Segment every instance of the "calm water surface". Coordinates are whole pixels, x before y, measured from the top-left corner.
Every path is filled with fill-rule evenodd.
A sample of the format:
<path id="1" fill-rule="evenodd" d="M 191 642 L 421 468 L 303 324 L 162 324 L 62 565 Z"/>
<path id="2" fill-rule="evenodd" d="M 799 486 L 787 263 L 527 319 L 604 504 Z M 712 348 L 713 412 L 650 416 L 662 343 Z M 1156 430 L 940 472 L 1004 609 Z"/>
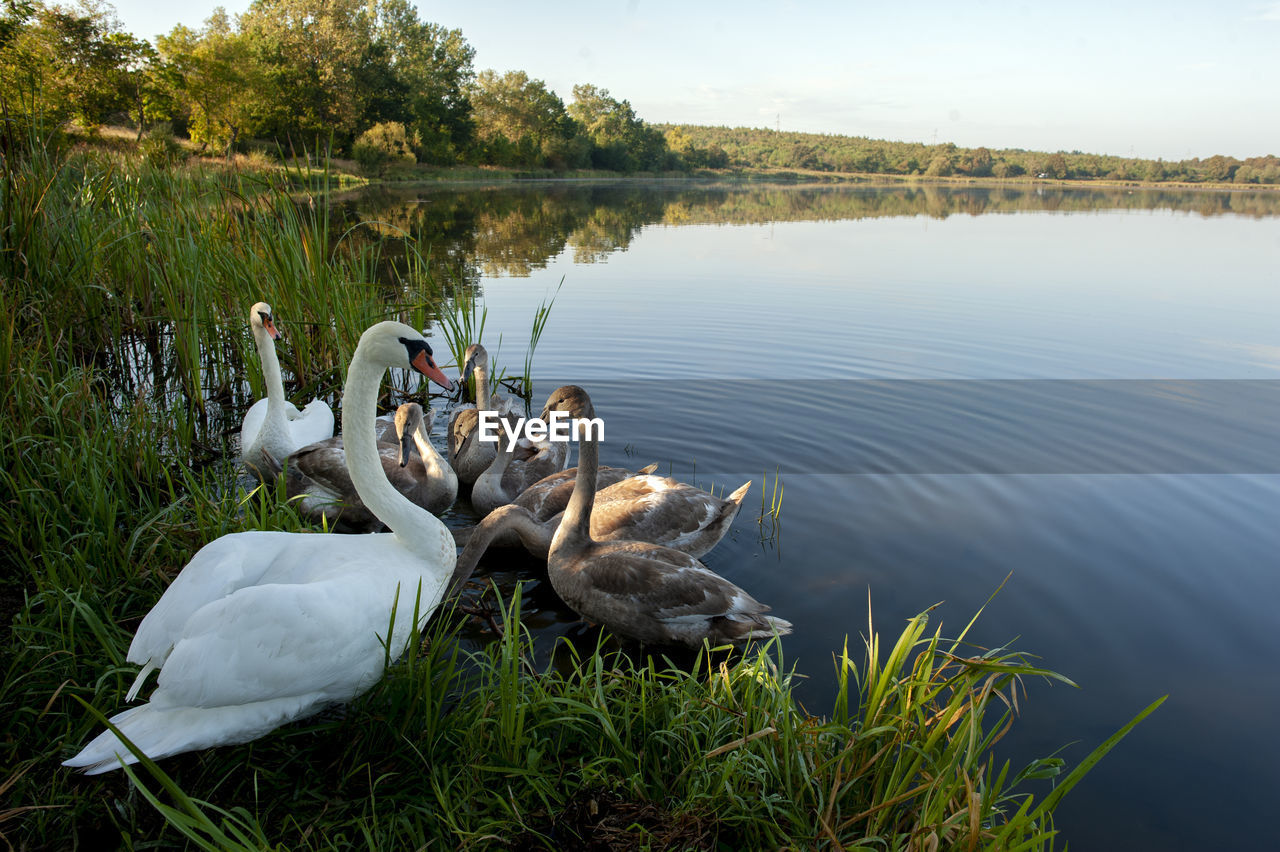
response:
<path id="1" fill-rule="evenodd" d="M 1072 848 L 1165 850 L 1269 846 L 1280 752 L 1271 723 L 1280 716 L 1280 648 L 1275 613 L 1280 587 L 1280 194 L 860 189 L 720 189 L 556 184 L 500 190 L 431 190 L 353 199 L 349 211 L 431 237 L 460 280 L 479 287 L 489 314 L 484 340 L 499 362 L 519 371 L 534 309 L 561 287 L 535 359 L 537 397 L 568 381 L 586 386 L 607 426 L 603 463 L 637 466 L 656 461 L 682 479 L 730 490 L 749 477 L 756 483 L 730 535 L 704 560 L 797 625 L 784 651 L 806 677 L 798 694 L 813 713 L 831 706 L 832 653 L 867 630 L 868 605 L 878 631 L 896 636 L 904 619 L 942 601 L 933 616 L 951 636 L 993 595 L 972 637 L 986 647 L 1010 643 L 1078 682 L 1079 689 L 1036 682 L 1001 753 L 1017 765 L 1057 751 L 1076 762 L 1148 703 L 1167 693 L 1170 700 L 1109 755 L 1065 801 L 1058 822 Z M 529 623 L 541 638 L 580 630 L 545 584 L 533 583 Z M 762 475 L 786 483 L 780 528 L 772 535 L 757 523 Z M 508 582 L 540 576 L 527 561 L 498 556 L 483 567 Z"/>

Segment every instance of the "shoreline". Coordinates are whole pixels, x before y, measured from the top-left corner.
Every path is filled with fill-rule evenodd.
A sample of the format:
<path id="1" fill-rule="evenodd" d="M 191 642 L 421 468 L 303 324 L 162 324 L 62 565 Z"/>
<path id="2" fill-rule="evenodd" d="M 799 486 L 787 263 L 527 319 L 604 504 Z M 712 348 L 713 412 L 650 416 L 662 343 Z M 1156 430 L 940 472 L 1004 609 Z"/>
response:
<path id="1" fill-rule="evenodd" d="M 572 183 L 670 182 L 815 186 L 853 185 L 1018 188 L 1081 188 L 1270 193 L 1280 191 L 1280 184 L 1217 182 L 1122 180 L 1102 178 L 1043 178 L 1026 175 L 1010 178 L 855 172 L 832 172 L 816 170 L 745 167 L 668 172 L 618 172 L 599 170 L 572 170 L 528 169 L 493 166 L 416 164 L 393 167 L 379 175 L 364 174 L 355 160 L 337 157 L 312 163 L 306 160 L 274 160 L 257 154 L 237 154 L 230 160 L 197 153 L 191 143 L 183 139 L 178 143 L 190 153 L 186 162 L 239 171 L 276 172 L 299 176 L 327 175 L 342 190 L 368 186 L 507 184 L 539 182 Z M 95 137 L 78 137 L 74 147 L 144 157 L 131 132 L 120 128 L 105 128 Z"/>

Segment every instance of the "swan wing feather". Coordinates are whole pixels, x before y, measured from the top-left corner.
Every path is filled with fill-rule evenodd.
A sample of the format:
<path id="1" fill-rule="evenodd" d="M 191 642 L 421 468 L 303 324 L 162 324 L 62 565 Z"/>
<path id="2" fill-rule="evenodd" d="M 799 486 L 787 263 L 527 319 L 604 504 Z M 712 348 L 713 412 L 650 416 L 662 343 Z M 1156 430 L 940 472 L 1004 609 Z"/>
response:
<path id="1" fill-rule="evenodd" d="M 300 447 L 334 436 L 335 422 L 333 412 L 323 400 L 314 399 L 300 412 L 290 404 L 286 410 L 289 421 L 289 430 L 296 446 Z"/>
<path id="2" fill-rule="evenodd" d="M 302 448 L 291 455 L 287 462 L 288 474 L 286 482 L 288 493 L 291 498 L 304 495 L 336 503 L 355 493 L 346 462 L 345 452 L 341 436 L 335 436 Z"/>
<path id="3" fill-rule="evenodd" d="M 337 576 L 311 583 L 255 585 L 238 590 L 199 609 L 187 621 L 163 669 L 151 701 L 155 706 L 217 707 L 318 693 L 333 701 L 346 701 L 366 690 L 381 674 L 386 656 L 382 642 L 387 633 L 395 592 L 366 559 L 330 566 Z"/>
<path id="4" fill-rule="evenodd" d="M 693 616 L 712 617 L 734 612 L 763 612 L 769 609 L 732 583 L 709 570 L 696 559 L 680 551 L 639 542 L 612 542 L 599 545 L 591 565 L 585 572 L 593 590 L 616 599 L 635 611 L 648 613 L 660 621 Z"/>
<path id="5" fill-rule="evenodd" d="M 185 623 L 198 609 L 239 589 L 259 582 L 281 552 L 292 544 L 289 533 L 258 531 L 251 531 L 223 536 L 203 546 L 173 581 L 142 621 L 129 648 L 127 660 L 135 664 L 161 666 L 180 635 Z"/>
<path id="6" fill-rule="evenodd" d="M 474 406 L 470 406 L 456 410 L 450 421 L 447 434 L 448 438 L 449 461 L 454 464 L 456 458 L 462 451 L 463 444 L 475 429 L 478 423 L 478 411 Z"/>
<path id="7" fill-rule="evenodd" d="M 268 401 L 265 397 L 253 403 L 245 414 L 242 422 L 241 439 L 242 449 L 247 449 L 255 443 L 261 431 L 266 419 L 268 408 Z"/>
<path id="8" fill-rule="evenodd" d="M 539 521 L 545 520 L 564 511 L 572 494 L 575 483 L 577 468 L 573 467 L 556 472 L 542 478 L 525 489 L 513 503 L 522 506 L 532 512 Z M 625 479 L 634 475 L 630 470 L 605 466 L 598 468 L 596 486 L 599 497 L 603 490 Z"/>

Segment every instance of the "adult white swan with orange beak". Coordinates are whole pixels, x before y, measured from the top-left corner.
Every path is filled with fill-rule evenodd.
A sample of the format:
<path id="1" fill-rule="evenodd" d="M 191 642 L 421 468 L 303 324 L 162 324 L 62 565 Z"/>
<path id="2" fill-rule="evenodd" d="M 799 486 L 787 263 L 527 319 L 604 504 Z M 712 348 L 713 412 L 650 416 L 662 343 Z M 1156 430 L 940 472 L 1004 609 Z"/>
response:
<path id="1" fill-rule="evenodd" d="M 240 464 L 254 477 L 264 480 L 272 478 L 285 458 L 299 448 L 330 437 L 334 431 L 334 416 L 328 405 L 322 400 L 314 399 L 300 410 L 286 399 L 281 369 L 274 343 L 280 336 L 270 306 L 262 301 L 251 306 L 249 317 L 251 329 L 262 367 L 267 397 L 254 403 L 242 419 Z"/>
<path id="2" fill-rule="evenodd" d="M 363 333 L 349 367 L 342 405 L 342 422 L 351 477 L 364 504 L 387 525 L 391 533 L 352 535 L 250 531 L 223 536 L 200 549 L 142 621 L 126 659 L 143 667 L 126 699 L 132 701 L 152 670 L 159 670 L 158 684 L 147 702 L 110 719 L 144 753 L 154 759 L 194 750 L 250 741 L 283 724 L 361 695 L 381 677 L 387 658 L 397 659 L 412 634 L 415 610 L 421 626 L 442 598 L 456 561 L 453 536 L 439 519 L 399 494 L 384 475 L 376 446 L 374 421 L 379 384 L 388 367 L 412 368 L 450 389 L 450 382 L 433 362 L 431 349 L 422 334 L 399 322 L 381 322 Z M 136 760 L 116 735 L 107 730 L 64 764 L 98 774 Z"/>

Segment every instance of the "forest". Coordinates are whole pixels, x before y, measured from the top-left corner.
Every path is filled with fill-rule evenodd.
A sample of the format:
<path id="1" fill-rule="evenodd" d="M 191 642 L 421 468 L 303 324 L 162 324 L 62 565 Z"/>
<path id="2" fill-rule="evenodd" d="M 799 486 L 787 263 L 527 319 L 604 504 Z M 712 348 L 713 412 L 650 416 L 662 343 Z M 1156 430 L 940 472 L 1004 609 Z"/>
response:
<path id="1" fill-rule="evenodd" d="M 1252 184 L 1280 184 L 1280 156 L 1240 159 L 1219 155 L 1176 162 L 1084 153 L 975 148 L 752 128 L 651 124 L 638 117 L 630 103 L 591 83 L 574 85 L 570 104 L 524 70 L 474 70 L 474 52 L 461 31 L 421 20 L 409 0 L 255 0 L 244 14 L 232 16 L 220 8 L 195 29 L 182 24 L 151 42 L 123 30 L 110 3 L 89 0 L 65 7 L 32 0 L 0 0 L 0 112 L 8 140 L 30 128 L 73 128 L 92 137 L 105 125 L 132 127 L 147 157 L 168 162 L 193 151 L 212 158 L 256 151 L 273 158 L 307 151 L 354 159 L 369 175 L 412 164 L 485 166 L 556 171 L 594 169 L 620 173 L 713 172 L 778 172 L 822 178 L 868 175 L 918 176 L 936 178 L 1088 180 Z"/>

